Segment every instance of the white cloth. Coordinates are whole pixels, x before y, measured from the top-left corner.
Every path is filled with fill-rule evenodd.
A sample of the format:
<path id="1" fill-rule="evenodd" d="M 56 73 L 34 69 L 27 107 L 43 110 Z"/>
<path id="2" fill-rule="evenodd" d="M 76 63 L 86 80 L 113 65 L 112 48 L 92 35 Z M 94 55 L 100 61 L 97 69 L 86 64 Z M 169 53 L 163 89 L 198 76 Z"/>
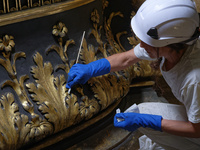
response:
<path id="1" fill-rule="evenodd" d="M 162 67 L 165 60 L 165 58 L 163 58 L 163 59 L 160 66 L 162 75 L 170 87 L 175 97 L 184 104 L 188 116 L 188 120 L 193 123 L 199 123 L 200 121 L 200 39 L 198 39 L 196 43 L 188 47 L 188 48 L 184 54 L 181 59 L 171 70 L 167 71 L 162 70 Z M 134 52 L 137 58 L 151 60 L 151 58 L 149 58 L 148 54 L 139 44 L 134 48 Z"/>
<path id="2" fill-rule="evenodd" d="M 140 146 L 139 150 L 166 150 L 164 148 L 158 145 L 158 144 L 154 142 L 149 138 L 145 135 L 144 135 L 140 137 L 139 140 L 139 146 Z"/>

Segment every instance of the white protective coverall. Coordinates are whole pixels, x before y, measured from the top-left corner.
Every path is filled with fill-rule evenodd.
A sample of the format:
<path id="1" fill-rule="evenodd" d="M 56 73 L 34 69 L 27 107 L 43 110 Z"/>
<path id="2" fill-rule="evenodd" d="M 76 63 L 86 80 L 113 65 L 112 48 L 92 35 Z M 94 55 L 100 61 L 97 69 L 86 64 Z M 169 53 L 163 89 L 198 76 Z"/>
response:
<path id="1" fill-rule="evenodd" d="M 200 37 L 193 45 L 189 46 L 179 62 L 169 71 L 165 71 L 162 69 L 165 58 L 163 58 L 160 66 L 161 72 L 164 78 L 170 87 L 174 95 L 179 101 L 183 103 L 183 105 L 177 105 L 165 103 L 142 103 L 138 105 L 139 111 L 141 113 L 160 115 L 165 119 L 174 120 L 179 120 L 186 121 L 188 120 L 193 123 L 200 123 Z M 139 128 L 139 130 L 153 141 L 160 145 L 163 149 L 170 150 L 180 149 L 181 150 L 200 150 L 200 138 L 189 138 L 178 136 L 173 135 L 163 132 L 156 131 L 148 128 Z M 146 51 L 138 45 L 134 49 L 135 54 L 138 58 L 142 59 L 151 60 Z M 157 147 L 157 148 L 153 145 L 147 148 L 143 146 L 142 150 L 158 149 L 162 149 Z M 142 136 L 140 140 L 144 140 L 146 138 Z"/>

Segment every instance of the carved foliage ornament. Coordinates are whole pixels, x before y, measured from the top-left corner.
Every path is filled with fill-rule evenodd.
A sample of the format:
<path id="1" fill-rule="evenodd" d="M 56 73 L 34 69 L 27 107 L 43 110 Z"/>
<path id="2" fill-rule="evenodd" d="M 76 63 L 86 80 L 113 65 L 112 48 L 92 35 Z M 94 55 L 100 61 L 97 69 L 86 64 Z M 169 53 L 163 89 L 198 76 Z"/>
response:
<path id="1" fill-rule="evenodd" d="M 0 115 L 1 119 L 0 126 L 0 149 L 17 149 L 31 142 L 35 142 L 48 136 L 86 120 L 92 118 L 95 114 L 99 113 L 118 100 L 121 100 L 128 92 L 131 79 L 137 76 L 145 76 L 146 72 L 140 66 L 147 67 L 144 62 L 135 65 L 128 68 L 123 71 L 110 74 L 98 77 L 92 78 L 86 84 L 89 91 L 91 91 L 93 96 L 84 93 L 83 86 L 77 85 L 74 89 L 78 95 L 72 93 L 69 95 L 66 87 L 66 77 L 62 74 L 55 76 L 54 72 L 61 68 L 67 75 L 71 66 L 76 62 L 73 60 L 69 61 L 67 53 L 69 45 L 73 46 L 76 42 L 72 39 L 65 40 L 68 30 L 65 24 L 61 22 L 53 26 L 52 33 L 57 39 L 57 45 L 52 45 L 46 52 L 47 55 L 53 51 L 56 52 L 62 61 L 62 64 L 58 64 L 53 67 L 51 62 L 45 62 L 41 54 L 37 51 L 33 57 L 33 60 L 37 66 L 31 66 L 31 72 L 35 82 L 28 82 L 30 77 L 26 74 L 18 77 L 18 70 L 16 70 L 16 62 L 20 58 L 26 58 L 26 54 L 23 52 L 14 52 L 15 43 L 13 36 L 7 35 L 0 38 L 0 50 L 2 57 L 0 60 L 0 65 L 4 67 L 7 72 L 10 79 L 1 84 L 1 88 L 5 88 L 9 85 L 14 91 L 18 98 L 17 103 L 13 94 L 14 93 L 6 93 L 0 97 Z M 120 42 L 120 37 L 124 34 L 128 34 L 125 32 L 116 33 L 116 42 L 111 29 L 112 18 L 116 16 L 123 17 L 122 12 L 112 12 L 108 18 L 104 18 L 104 30 L 107 38 L 107 42 L 103 41 L 101 35 L 103 27 L 99 23 L 100 16 L 96 8 L 91 14 L 91 20 L 94 27 L 88 35 L 95 38 L 98 45 L 97 49 L 92 44 L 88 44 L 86 39 L 84 39 L 80 56 L 81 62 L 87 64 L 98 59 L 105 58 L 110 55 L 123 52 L 125 50 Z M 130 38 L 130 44 L 134 45 L 138 43 L 137 39 Z M 103 0 L 103 8 L 107 7 L 109 3 L 105 0 Z M 22 113 L 19 109 L 19 107 L 24 109 L 29 115 Z M 147 68 L 150 74 L 152 69 Z M 102 53 L 99 58 L 98 53 Z M 37 113 L 35 109 L 38 109 Z"/>
<path id="2" fill-rule="evenodd" d="M 25 74 L 19 77 L 16 68 L 16 61 L 20 58 L 26 58 L 26 54 L 23 52 L 18 52 L 14 53 L 13 49 L 15 45 L 13 36 L 5 35 L 0 41 L 0 51 L 3 57 L 0 60 L 0 65 L 2 65 L 8 73 L 10 80 L 5 81 L 1 86 L 1 88 L 12 87 L 19 99 L 20 103 L 16 103 L 14 95 L 12 93 L 8 93 L 1 96 L 0 103 L 0 115 L 1 119 L 0 126 L 0 149 L 17 149 L 30 142 L 39 140 L 47 136 L 67 128 L 84 120 L 88 120 L 96 114 L 105 109 L 114 102 L 120 99 L 127 94 L 133 72 L 130 72 L 134 69 L 131 67 L 120 73 L 116 72 L 112 75 L 110 74 L 90 79 L 87 84 L 94 96 L 89 98 L 84 92 L 82 86 L 76 86 L 75 89 L 81 96 L 79 101 L 77 96 L 72 93 L 69 96 L 66 87 L 66 80 L 63 74 L 56 76 L 54 75 L 54 71 L 60 69 L 64 70 L 66 74 L 69 72 L 69 68 L 76 62 L 73 60 L 69 61 L 67 53 L 68 46 L 76 43 L 71 39 L 64 42 L 64 38 L 67 34 L 68 30 L 64 23 L 60 22 L 57 25 L 53 26 L 52 34 L 56 37 L 58 45 L 53 45 L 46 51 L 46 55 L 52 51 L 56 51 L 63 63 L 53 67 L 51 62 L 44 62 L 42 55 L 40 53 L 36 52 L 33 59 L 36 65 L 31 67 L 31 72 L 34 78 L 35 82 L 27 83 L 24 81 L 29 80 L 29 76 Z M 96 49 L 84 39 L 83 43 L 83 47 L 81 51 L 81 61 L 86 64 L 101 58 L 97 58 L 97 53 L 102 53 L 102 58 L 112 54 L 124 51 L 123 47 L 115 41 L 110 29 L 110 26 L 112 18 L 117 15 L 123 17 L 122 13 L 113 13 L 105 22 L 105 29 L 108 40 L 108 44 L 101 40 L 101 34 L 102 26 L 99 26 L 99 15 L 97 10 L 94 10 L 91 14 L 91 19 L 94 27 L 89 35 L 95 37 L 99 47 Z M 19 111 L 19 105 L 30 115 L 27 116 Z M 40 114 L 35 113 L 34 105 L 36 104 Z M 30 96 L 32 100 L 29 99 Z"/>

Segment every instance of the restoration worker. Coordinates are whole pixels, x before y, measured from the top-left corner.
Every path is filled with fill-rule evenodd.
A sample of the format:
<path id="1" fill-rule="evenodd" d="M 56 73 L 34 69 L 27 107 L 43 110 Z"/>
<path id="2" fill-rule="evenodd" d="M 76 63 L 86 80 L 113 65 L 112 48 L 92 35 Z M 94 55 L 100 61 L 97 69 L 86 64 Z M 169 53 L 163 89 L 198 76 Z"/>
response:
<path id="1" fill-rule="evenodd" d="M 114 126 L 125 129 L 125 130 L 134 131 L 141 127 L 142 127 L 142 132 L 164 149 L 170 149 L 193 150 L 200 149 L 200 48 L 199 15 L 196 9 L 195 2 L 192 0 L 146 0 L 137 11 L 136 15 L 132 18 L 131 23 L 132 28 L 137 37 L 141 40 L 140 44 L 128 51 L 110 56 L 87 64 L 76 64 L 72 66 L 68 75 L 68 82 L 66 87 L 69 88 L 76 84 L 84 84 L 92 77 L 103 75 L 115 71 L 122 70 L 143 59 L 152 60 L 158 59 L 160 63 L 160 69 L 164 78 L 170 87 L 174 95 L 183 105 L 179 105 L 185 110 L 187 119 L 183 121 L 181 120 L 170 118 L 165 118 L 166 114 L 151 114 L 128 112 L 130 113 L 117 113 L 114 118 Z M 168 110 L 176 108 L 169 105 Z M 153 109 L 158 109 L 159 113 L 160 106 Z M 165 103 L 162 105 L 166 105 L 169 103 Z M 151 107 L 150 103 L 148 106 Z"/>

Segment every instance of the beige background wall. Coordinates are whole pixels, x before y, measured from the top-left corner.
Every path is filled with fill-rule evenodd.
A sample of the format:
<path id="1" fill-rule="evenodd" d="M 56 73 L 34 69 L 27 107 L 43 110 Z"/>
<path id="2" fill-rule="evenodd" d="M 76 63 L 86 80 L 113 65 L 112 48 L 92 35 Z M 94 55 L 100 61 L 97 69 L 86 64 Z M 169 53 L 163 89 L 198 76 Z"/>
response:
<path id="1" fill-rule="evenodd" d="M 200 0 L 194 0 L 196 3 L 198 12 L 200 13 Z"/>

